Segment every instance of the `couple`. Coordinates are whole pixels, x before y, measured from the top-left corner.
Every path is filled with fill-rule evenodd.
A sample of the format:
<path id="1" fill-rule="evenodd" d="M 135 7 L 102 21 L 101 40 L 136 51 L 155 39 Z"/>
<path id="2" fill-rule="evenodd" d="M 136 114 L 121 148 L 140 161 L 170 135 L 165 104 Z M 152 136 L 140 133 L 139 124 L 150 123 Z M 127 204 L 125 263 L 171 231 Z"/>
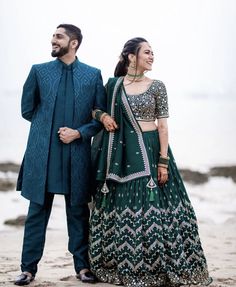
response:
<path id="1" fill-rule="evenodd" d="M 52 56 L 58 58 L 48 63 L 33 65 L 23 89 L 22 102 L 22 116 L 31 122 L 30 132 L 25 154 L 19 175 L 17 188 L 30 203 L 25 225 L 21 265 L 22 273 L 16 278 L 15 285 L 26 285 L 34 280 L 44 247 L 46 230 L 52 206 L 54 194 L 63 194 L 65 198 L 69 242 L 68 247 L 73 256 L 75 272 L 78 279 L 85 283 L 106 282 L 118 285 L 133 286 L 177 286 L 195 284 L 207 285 L 211 283 L 199 237 L 196 218 L 168 144 L 168 130 L 167 126 L 168 108 L 166 89 L 162 81 L 149 79 L 143 72 L 151 70 L 154 57 L 149 43 L 144 38 L 134 38 L 126 42 L 115 70 L 115 77 L 109 79 L 104 89 L 100 70 L 82 63 L 76 58 L 76 52 L 82 41 L 81 29 L 71 24 L 60 24 L 52 37 Z M 88 203 L 93 194 L 93 207 L 90 215 Z M 90 140 L 93 136 L 92 149 Z"/>

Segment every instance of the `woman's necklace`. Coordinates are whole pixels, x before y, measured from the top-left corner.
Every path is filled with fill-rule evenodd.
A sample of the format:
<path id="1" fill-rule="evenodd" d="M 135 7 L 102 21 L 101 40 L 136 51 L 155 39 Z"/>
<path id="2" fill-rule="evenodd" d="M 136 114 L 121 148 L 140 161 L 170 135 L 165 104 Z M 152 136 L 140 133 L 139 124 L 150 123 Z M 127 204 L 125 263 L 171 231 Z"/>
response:
<path id="1" fill-rule="evenodd" d="M 133 74 L 127 73 L 127 77 L 128 76 L 131 78 L 142 78 L 144 75 L 144 73 L 138 74 Z"/>
<path id="2" fill-rule="evenodd" d="M 145 75 L 143 73 L 141 74 L 131 74 L 127 73 L 125 77 L 126 79 L 127 80 L 132 83 L 133 82 L 139 82 L 144 80 L 145 79 Z"/>

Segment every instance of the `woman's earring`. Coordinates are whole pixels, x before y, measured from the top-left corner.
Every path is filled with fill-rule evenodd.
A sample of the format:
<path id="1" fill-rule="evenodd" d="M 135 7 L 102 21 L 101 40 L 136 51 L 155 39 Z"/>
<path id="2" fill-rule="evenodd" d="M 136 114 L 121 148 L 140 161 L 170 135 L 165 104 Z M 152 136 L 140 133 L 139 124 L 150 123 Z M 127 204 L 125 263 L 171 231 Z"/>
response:
<path id="1" fill-rule="evenodd" d="M 131 62 L 129 67 L 132 69 L 136 70 L 136 63 L 135 60 L 132 64 Z"/>

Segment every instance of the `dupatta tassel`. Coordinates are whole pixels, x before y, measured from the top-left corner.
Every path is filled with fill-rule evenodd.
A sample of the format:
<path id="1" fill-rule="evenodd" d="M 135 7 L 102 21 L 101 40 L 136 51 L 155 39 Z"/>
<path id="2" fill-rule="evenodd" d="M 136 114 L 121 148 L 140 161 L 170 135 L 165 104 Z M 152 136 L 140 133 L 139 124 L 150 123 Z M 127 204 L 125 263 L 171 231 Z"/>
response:
<path id="1" fill-rule="evenodd" d="M 157 186 L 155 182 L 152 177 L 151 177 L 149 181 L 146 186 L 151 189 L 158 187 Z"/>
<path id="2" fill-rule="evenodd" d="M 107 194 L 109 191 L 109 189 L 106 183 L 106 181 L 105 181 L 101 189 L 101 192 L 105 194 Z"/>
<path id="3" fill-rule="evenodd" d="M 102 203 L 101 202 L 101 207 L 104 208 L 106 207 L 106 194 L 107 193 L 103 194 Z"/>
<path id="4" fill-rule="evenodd" d="M 149 202 L 154 202 L 154 199 L 155 195 L 153 189 L 151 189 L 149 197 Z"/>
<path id="5" fill-rule="evenodd" d="M 106 183 L 106 181 L 105 181 L 101 189 L 102 194 L 103 192 L 102 205 L 101 203 L 102 208 L 105 208 L 106 206 L 106 200 L 107 194 L 109 191 L 109 189 Z"/>
<path id="6" fill-rule="evenodd" d="M 147 184 L 146 186 L 151 189 L 150 192 L 149 198 L 149 202 L 153 202 L 154 200 L 154 196 L 155 198 L 154 190 L 152 190 L 158 186 L 156 184 L 152 177 L 151 178 Z"/>

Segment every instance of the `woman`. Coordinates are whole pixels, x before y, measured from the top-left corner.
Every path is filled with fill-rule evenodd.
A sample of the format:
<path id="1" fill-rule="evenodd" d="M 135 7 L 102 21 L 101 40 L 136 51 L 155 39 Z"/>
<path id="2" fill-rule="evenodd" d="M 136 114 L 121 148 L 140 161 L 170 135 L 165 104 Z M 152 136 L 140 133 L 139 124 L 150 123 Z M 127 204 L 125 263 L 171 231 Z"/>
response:
<path id="1" fill-rule="evenodd" d="M 91 217 L 90 242 L 90 254 L 91 268 L 100 281 L 127 286 L 177 286 L 195 284 L 209 285 L 212 280 L 208 274 L 207 265 L 200 242 L 195 214 L 187 194 L 168 143 L 168 129 L 167 125 L 168 109 L 167 95 L 165 86 L 161 81 L 148 78 L 144 73 L 151 70 L 154 58 L 152 49 L 147 41 L 142 38 L 133 38 L 125 44 L 115 71 L 115 78 L 110 78 L 106 86 L 108 98 L 108 112 L 111 116 L 100 110 L 94 110 L 93 117 L 102 122 L 107 129 L 93 139 L 93 156 L 96 180 L 96 191 L 94 205 Z"/>

